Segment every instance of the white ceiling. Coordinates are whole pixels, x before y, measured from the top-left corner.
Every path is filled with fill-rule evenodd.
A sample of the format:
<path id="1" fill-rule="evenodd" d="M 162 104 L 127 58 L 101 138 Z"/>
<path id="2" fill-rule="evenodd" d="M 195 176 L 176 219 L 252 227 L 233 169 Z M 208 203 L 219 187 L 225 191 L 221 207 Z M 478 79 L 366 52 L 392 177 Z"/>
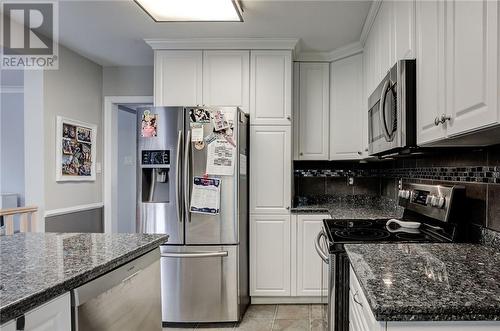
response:
<path id="1" fill-rule="evenodd" d="M 348 1 L 325 0 L 321 1 L 305 0 L 300 1 L 292 0 L 242 0 L 244 23 L 155 23 L 137 4 L 130 0 L 111 0 L 99 1 L 77 0 L 59 0 L 59 39 L 60 43 L 104 66 L 152 65 L 153 53 L 150 47 L 144 42 L 144 38 L 222 38 L 226 37 L 299 38 L 299 49 L 304 52 L 323 52 L 333 50 L 359 40 L 364 22 L 369 10 L 371 1 L 352 0 Z"/>

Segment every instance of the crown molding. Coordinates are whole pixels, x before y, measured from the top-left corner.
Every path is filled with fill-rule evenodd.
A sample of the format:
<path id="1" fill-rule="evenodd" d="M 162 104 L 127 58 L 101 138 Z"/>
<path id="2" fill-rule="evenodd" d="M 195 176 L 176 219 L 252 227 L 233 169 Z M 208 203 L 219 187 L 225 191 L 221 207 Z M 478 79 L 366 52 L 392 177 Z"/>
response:
<path id="1" fill-rule="evenodd" d="M 364 45 L 375 20 L 377 14 L 382 4 L 382 0 L 373 0 L 368 14 L 365 20 L 361 34 L 360 39 L 362 46 L 364 46 Z"/>
<path id="2" fill-rule="evenodd" d="M 200 38 L 178 39 L 151 38 L 143 40 L 154 50 L 174 50 L 207 49 L 219 49 L 232 50 L 243 49 L 278 50 L 291 50 L 295 52 L 299 39 L 293 38 Z"/>
<path id="3" fill-rule="evenodd" d="M 333 50 L 329 52 L 303 52 L 296 55 L 295 61 L 306 62 L 331 62 L 363 52 L 363 47 L 359 41 L 355 42 L 347 45 Z"/>

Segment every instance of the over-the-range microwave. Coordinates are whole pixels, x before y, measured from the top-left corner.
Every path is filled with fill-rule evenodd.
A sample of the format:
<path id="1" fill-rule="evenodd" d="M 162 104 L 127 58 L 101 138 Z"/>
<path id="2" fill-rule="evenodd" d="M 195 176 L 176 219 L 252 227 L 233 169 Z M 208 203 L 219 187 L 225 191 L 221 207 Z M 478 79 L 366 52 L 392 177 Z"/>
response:
<path id="1" fill-rule="evenodd" d="M 368 99 L 369 154 L 375 156 L 379 156 L 396 153 L 416 147 L 416 60 L 399 60 L 389 71 L 382 81 Z"/>

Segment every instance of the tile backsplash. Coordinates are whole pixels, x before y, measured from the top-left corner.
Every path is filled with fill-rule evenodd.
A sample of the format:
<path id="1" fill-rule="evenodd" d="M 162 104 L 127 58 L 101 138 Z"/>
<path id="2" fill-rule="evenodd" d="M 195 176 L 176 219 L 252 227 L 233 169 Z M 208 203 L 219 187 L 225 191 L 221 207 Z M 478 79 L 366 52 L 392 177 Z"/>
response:
<path id="1" fill-rule="evenodd" d="M 467 199 L 467 217 L 471 223 L 492 229 L 500 232 L 500 144 L 484 148 L 468 149 L 444 149 L 431 153 L 411 156 L 394 160 L 377 161 L 365 163 L 353 162 L 318 161 L 294 161 L 294 184 L 295 196 L 324 195 L 379 195 L 393 198 L 397 196 L 399 178 L 407 182 L 415 182 L 439 184 L 459 184 L 465 186 Z M 353 178 L 353 184 L 349 186 L 349 178 Z"/>

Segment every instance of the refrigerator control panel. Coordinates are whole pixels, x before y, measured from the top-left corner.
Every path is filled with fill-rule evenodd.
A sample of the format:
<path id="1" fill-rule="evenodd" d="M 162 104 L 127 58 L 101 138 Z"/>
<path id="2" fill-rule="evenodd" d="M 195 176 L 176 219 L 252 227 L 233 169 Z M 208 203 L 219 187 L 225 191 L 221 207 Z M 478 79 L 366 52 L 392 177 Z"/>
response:
<path id="1" fill-rule="evenodd" d="M 170 168 L 170 150 L 142 150 L 141 153 L 141 167 L 160 168 Z"/>

